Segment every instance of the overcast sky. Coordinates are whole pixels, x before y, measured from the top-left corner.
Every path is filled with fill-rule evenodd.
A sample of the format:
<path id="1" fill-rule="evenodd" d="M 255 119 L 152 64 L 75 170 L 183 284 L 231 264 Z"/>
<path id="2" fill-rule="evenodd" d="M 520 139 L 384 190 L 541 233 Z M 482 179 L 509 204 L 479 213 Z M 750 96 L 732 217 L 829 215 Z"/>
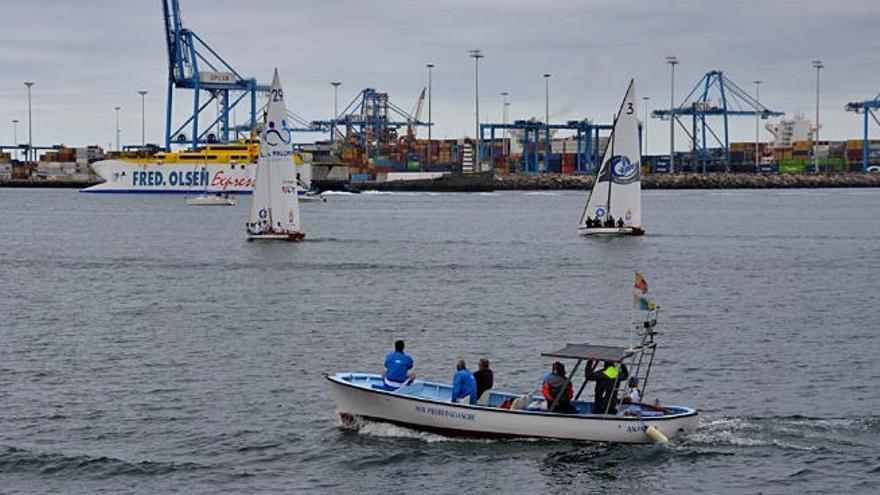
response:
<path id="1" fill-rule="evenodd" d="M 630 78 L 635 78 L 638 97 L 649 96 L 651 109 L 669 106 L 670 76 L 664 57 L 674 54 L 682 61 L 675 71 L 677 104 L 707 71 L 718 68 L 750 93 L 754 91 L 753 79 L 762 79 L 761 102 L 790 116 L 800 111 L 815 119 L 815 73 L 810 60 L 823 59 L 820 108 L 824 139 L 861 138 L 861 118 L 842 109 L 846 102 L 872 99 L 880 90 L 880 5 L 877 0 L 799 1 L 617 0 L 613 1 L 351 0 L 180 0 L 184 24 L 202 37 L 242 74 L 269 83 L 273 67 L 279 68 L 291 111 L 310 120 L 329 118 L 333 107 L 332 80 L 343 81 L 339 94 L 340 109 L 366 86 L 388 91 L 396 105 L 410 110 L 427 79 L 425 63 L 434 63 L 433 94 L 434 138 L 473 135 L 474 101 L 474 67 L 467 50 L 480 47 L 485 55 L 480 64 L 481 121 L 501 122 L 501 91 L 510 92 L 512 119 L 544 116 L 544 73 L 550 73 L 550 112 L 552 121 L 588 118 L 610 122 Z M 114 106 L 121 106 L 122 143 L 140 143 L 140 89 L 146 90 L 146 135 L 150 143 L 163 140 L 167 66 L 161 0 L 2 0 L 3 26 L 0 37 L 0 143 L 12 142 L 12 119 L 19 119 L 19 142 L 26 142 L 27 104 L 24 80 L 33 80 L 33 123 L 35 144 L 106 145 L 114 139 Z M 668 122 L 649 120 L 649 153 L 668 151 Z M 746 117 L 733 121 L 731 140 L 754 140 L 754 121 Z M 183 115 L 192 94 L 178 90 L 178 115 Z"/>

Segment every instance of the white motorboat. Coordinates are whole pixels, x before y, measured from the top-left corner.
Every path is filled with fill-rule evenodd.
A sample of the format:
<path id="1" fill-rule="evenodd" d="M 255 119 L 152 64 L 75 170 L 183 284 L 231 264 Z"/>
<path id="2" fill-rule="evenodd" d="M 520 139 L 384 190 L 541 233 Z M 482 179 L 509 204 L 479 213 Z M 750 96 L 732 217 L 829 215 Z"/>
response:
<path id="1" fill-rule="evenodd" d="M 325 202 L 328 200 L 322 195 L 311 191 L 304 194 L 299 194 L 299 202 Z"/>
<path id="2" fill-rule="evenodd" d="M 386 386 L 382 375 L 344 372 L 325 376 L 343 422 L 349 425 L 362 420 L 388 423 L 452 436 L 487 437 L 530 437 L 602 442 L 631 443 L 662 442 L 696 430 L 698 423 L 698 412 L 690 407 L 639 403 L 635 413 L 627 407 L 626 414 L 613 414 L 610 405 L 603 411 L 593 411 L 594 402 L 578 399 L 585 387 L 581 386 L 572 403 L 578 414 L 548 412 L 547 400 L 539 395 L 489 391 L 475 404 L 452 403 L 450 385 L 418 380 L 398 389 Z M 641 376 L 644 392 L 656 347 L 652 327 L 656 320 L 646 326 L 642 344 L 634 348 L 573 344 L 543 356 L 578 360 L 566 382 L 567 387 L 584 361 L 592 373 L 599 361 L 621 364 L 628 361 L 635 371 L 632 376 Z M 614 391 L 620 384 L 615 380 Z"/>
<path id="3" fill-rule="evenodd" d="M 276 68 L 270 90 L 265 122 L 260 137 L 260 148 L 256 171 L 254 189 L 249 217 L 246 226 L 249 240 L 275 240 L 298 241 L 305 238 L 302 228 L 298 198 L 299 183 L 294 168 L 289 166 L 293 153 L 291 132 L 287 123 L 287 112 L 279 76 Z"/>
<path id="4" fill-rule="evenodd" d="M 622 104 L 615 118 L 612 133 L 608 141 L 597 176 L 581 217 L 578 230 L 581 235 L 590 236 L 644 235 L 645 231 L 641 228 L 641 198 L 640 177 L 641 158 L 634 81 L 631 80 Z"/>
<path id="5" fill-rule="evenodd" d="M 187 197 L 186 200 L 187 205 L 196 206 L 232 206 L 236 204 L 236 200 L 228 194 L 215 194 L 206 193 L 195 196 Z"/>

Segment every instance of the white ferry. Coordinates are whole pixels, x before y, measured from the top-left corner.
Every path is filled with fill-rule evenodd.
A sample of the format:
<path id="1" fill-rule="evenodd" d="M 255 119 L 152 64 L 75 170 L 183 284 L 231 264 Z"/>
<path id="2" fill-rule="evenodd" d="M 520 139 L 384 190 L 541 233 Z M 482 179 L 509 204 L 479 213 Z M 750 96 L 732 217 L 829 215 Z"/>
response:
<path id="1" fill-rule="evenodd" d="M 119 153 L 107 159 L 90 164 L 92 168 L 105 182 L 86 188 L 82 192 L 95 193 L 180 193 L 184 194 L 220 192 L 251 194 L 255 183 L 255 166 L 259 151 L 259 141 L 253 140 L 229 144 L 214 144 L 205 146 L 195 151 L 159 152 L 154 154 L 134 153 Z M 311 155 L 307 153 L 295 153 L 293 161 L 303 188 L 299 194 L 306 194 L 311 183 Z"/>

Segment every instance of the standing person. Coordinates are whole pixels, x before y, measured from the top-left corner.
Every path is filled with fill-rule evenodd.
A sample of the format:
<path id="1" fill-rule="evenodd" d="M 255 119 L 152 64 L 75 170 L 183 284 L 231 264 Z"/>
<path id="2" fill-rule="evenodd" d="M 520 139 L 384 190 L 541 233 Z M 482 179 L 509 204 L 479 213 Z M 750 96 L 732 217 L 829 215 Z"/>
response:
<path id="1" fill-rule="evenodd" d="M 607 409 L 607 414 L 616 414 L 616 387 L 621 382 L 627 380 L 628 376 L 627 366 L 622 364 L 619 370 L 614 362 L 608 361 L 604 361 L 601 371 L 593 371 L 593 363 L 589 362 L 586 368 L 586 379 L 595 381 L 595 394 L 592 412 L 595 414 L 605 414 Z"/>
<path id="2" fill-rule="evenodd" d="M 395 350 L 387 355 L 385 359 L 385 371 L 383 374 L 385 385 L 396 389 L 407 385 L 415 379 L 415 373 L 410 371 L 414 365 L 413 359 L 408 355 L 404 353 L 405 345 L 404 340 L 395 340 Z"/>
<path id="3" fill-rule="evenodd" d="M 571 384 L 566 377 L 566 371 L 563 363 L 559 362 L 555 362 L 552 367 L 552 373 L 546 376 L 542 389 L 542 394 L 547 401 L 548 411 L 566 414 L 578 414 L 577 410 L 571 403 L 573 396 L 573 389 Z M 553 402 L 558 397 L 555 407 L 553 407 Z"/>
<path id="4" fill-rule="evenodd" d="M 470 398 L 470 403 L 475 405 L 477 400 L 476 389 L 476 382 L 473 373 L 467 369 L 464 359 L 458 359 L 456 365 L 456 372 L 453 377 L 452 391 L 451 396 L 451 401 L 455 403 L 465 398 Z"/>
<path id="5" fill-rule="evenodd" d="M 474 376 L 476 383 L 476 396 L 480 399 L 483 395 L 483 393 L 493 388 L 494 384 L 494 377 L 493 372 L 490 368 L 490 364 L 487 358 L 484 357 L 479 360 L 478 366 L 478 370 L 474 372 Z"/>

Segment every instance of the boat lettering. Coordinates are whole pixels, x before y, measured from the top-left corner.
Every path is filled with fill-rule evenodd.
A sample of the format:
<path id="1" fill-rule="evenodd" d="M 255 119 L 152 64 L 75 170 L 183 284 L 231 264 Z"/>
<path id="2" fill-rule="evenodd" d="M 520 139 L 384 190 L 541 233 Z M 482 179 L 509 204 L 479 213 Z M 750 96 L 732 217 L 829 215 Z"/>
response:
<path id="1" fill-rule="evenodd" d="M 261 150 L 260 157 L 266 158 L 275 157 L 288 157 L 293 155 L 293 151 L 289 149 L 275 150 L 271 150 L 265 149 L 267 150 Z"/>
<path id="2" fill-rule="evenodd" d="M 632 433 L 643 432 L 647 430 L 647 425 L 629 425 L 631 426 L 627 426 L 627 432 Z"/>
<path id="3" fill-rule="evenodd" d="M 161 186 L 165 184 L 162 172 L 156 171 L 134 171 L 132 174 L 132 186 Z"/>
<path id="4" fill-rule="evenodd" d="M 475 421 L 475 414 L 466 412 L 442 409 L 417 405 L 415 407 L 416 412 L 427 414 L 471 421 Z"/>
<path id="5" fill-rule="evenodd" d="M 241 177 L 243 178 L 229 177 L 226 176 L 223 171 L 216 172 L 211 181 L 210 186 L 215 188 L 218 187 L 225 190 L 230 187 L 244 187 L 253 188 L 255 181 L 253 178 Z"/>
<path id="6" fill-rule="evenodd" d="M 207 185 L 208 181 L 208 171 L 169 171 L 168 183 L 173 186 L 200 186 Z"/>

